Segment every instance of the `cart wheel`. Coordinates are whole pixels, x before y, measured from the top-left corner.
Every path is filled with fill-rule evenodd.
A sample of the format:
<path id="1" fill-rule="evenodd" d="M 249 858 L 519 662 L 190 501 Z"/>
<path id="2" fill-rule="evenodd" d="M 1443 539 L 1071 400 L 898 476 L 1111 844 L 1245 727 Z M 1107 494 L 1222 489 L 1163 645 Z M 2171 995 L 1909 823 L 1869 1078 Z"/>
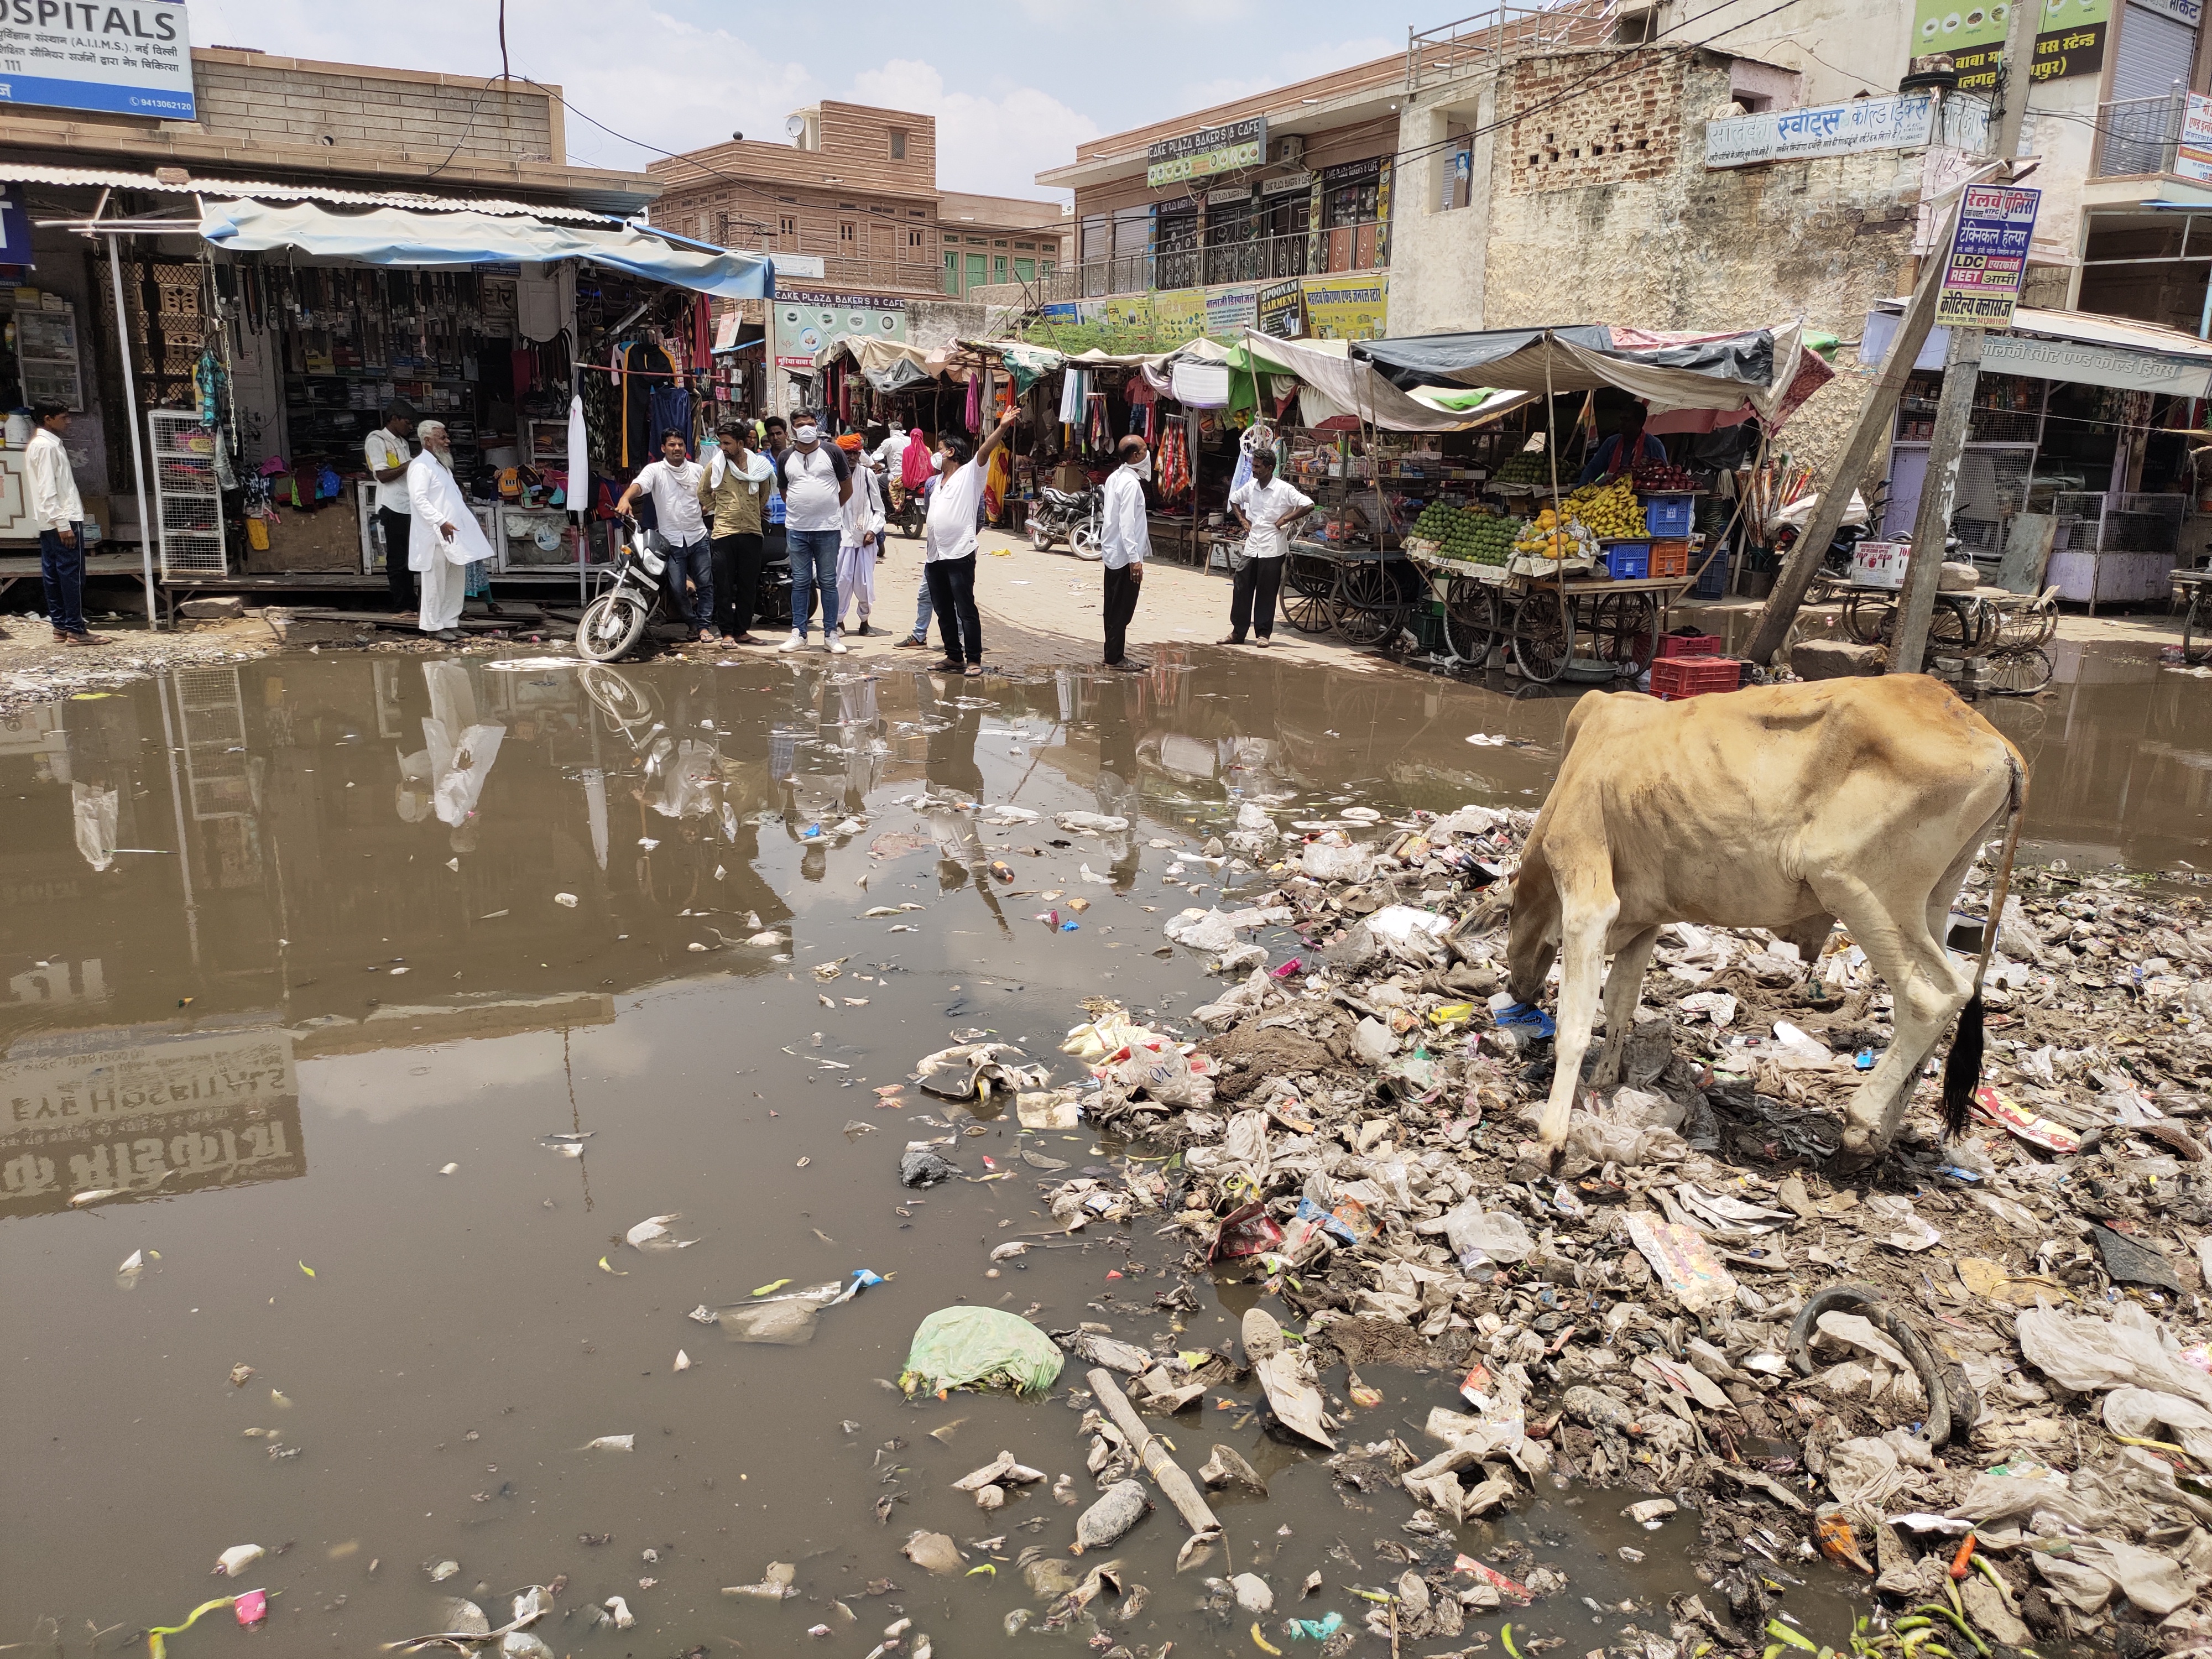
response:
<path id="1" fill-rule="evenodd" d="M 1444 631 L 1449 647 L 1458 659 L 1478 669 L 1484 668 L 1506 626 L 1495 586 L 1464 576 L 1451 579 L 1445 596 Z"/>
<path id="2" fill-rule="evenodd" d="M 2185 613 L 2181 649 L 2184 665 L 2197 666 L 2205 653 L 2202 652 L 2192 653 L 2192 642 L 2198 619 L 2198 595 L 2202 589 L 2192 589 L 2189 604 Z"/>
<path id="3" fill-rule="evenodd" d="M 1598 659 L 1617 665 L 1626 678 L 1635 678 L 1648 669 L 1656 652 L 1656 605 L 1648 592 L 1602 593 L 1594 602 L 1590 624 Z"/>
<path id="4" fill-rule="evenodd" d="M 1571 658 L 1573 634 L 1566 597 L 1559 592 L 1539 589 L 1528 594 L 1519 608 L 1513 640 L 1513 657 L 1525 678 L 1540 684 L 1554 682 L 1565 672 Z"/>
<path id="5" fill-rule="evenodd" d="M 1389 574 L 1377 561 L 1362 561 L 1344 566 L 1329 611 L 1338 631 L 1348 643 L 1363 647 L 1378 645 L 1392 637 L 1405 621 L 1407 608 Z"/>
<path id="6" fill-rule="evenodd" d="M 2048 687 L 2056 670 L 2051 656 L 2039 647 L 1995 654 L 1987 659 L 1988 673 L 1984 689 L 1993 695 L 2007 696 L 2031 696 Z"/>
<path id="7" fill-rule="evenodd" d="M 1893 601 L 1852 592 L 1845 597 L 1840 617 L 1844 632 L 1851 641 L 1864 645 L 1887 644 L 1890 638 L 1897 607 Z"/>
<path id="8" fill-rule="evenodd" d="M 1282 609 L 1285 620 L 1305 635 L 1319 635 L 1328 632 L 1333 625 L 1329 602 L 1335 587 L 1335 570 L 1331 565 L 1295 554 L 1289 556 L 1283 578 Z"/>
<path id="9" fill-rule="evenodd" d="M 1996 614 L 1974 599 L 1941 595 L 1930 618 L 1928 643 L 1931 647 L 1940 646 L 1963 655 L 1978 654 L 1991 642 L 1991 618 Z"/>

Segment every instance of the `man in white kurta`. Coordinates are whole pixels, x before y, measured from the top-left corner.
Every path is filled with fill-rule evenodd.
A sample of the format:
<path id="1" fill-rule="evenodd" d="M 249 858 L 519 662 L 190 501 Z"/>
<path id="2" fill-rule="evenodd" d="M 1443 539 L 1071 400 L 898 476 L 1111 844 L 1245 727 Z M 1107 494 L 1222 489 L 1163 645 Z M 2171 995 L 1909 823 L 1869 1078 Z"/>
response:
<path id="1" fill-rule="evenodd" d="M 451 641 L 461 638 L 455 626 L 461 614 L 465 586 L 465 564 L 490 558 L 493 551 L 452 472 L 448 434 L 442 422 L 422 422 L 416 430 L 423 449 L 408 465 L 407 483 L 415 526 L 409 538 L 409 566 L 422 576 L 418 624 L 422 630 Z"/>

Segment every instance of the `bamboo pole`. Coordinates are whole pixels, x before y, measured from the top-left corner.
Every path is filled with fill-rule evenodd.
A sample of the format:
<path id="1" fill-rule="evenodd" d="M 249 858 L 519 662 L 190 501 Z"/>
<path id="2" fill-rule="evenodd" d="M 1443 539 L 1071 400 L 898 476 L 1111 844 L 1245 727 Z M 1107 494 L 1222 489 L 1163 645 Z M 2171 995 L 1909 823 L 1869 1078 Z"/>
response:
<path id="1" fill-rule="evenodd" d="M 1087 1372 L 1087 1382 L 1139 1456 L 1143 1467 L 1176 1509 L 1194 1536 L 1221 1531 L 1220 1525 L 1192 1480 L 1158 1443 L 1109 1373 L 1102 1368 Z"/>

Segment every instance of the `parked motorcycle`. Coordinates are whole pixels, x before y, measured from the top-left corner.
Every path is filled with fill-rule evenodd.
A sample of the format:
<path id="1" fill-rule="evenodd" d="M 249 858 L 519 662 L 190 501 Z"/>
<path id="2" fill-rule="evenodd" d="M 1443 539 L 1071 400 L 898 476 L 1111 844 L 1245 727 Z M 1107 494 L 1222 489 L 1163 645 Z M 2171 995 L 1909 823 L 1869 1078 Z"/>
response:
<path id="1" fill-rule="evenodd" d="M 1103 494 L 1097 488 L 1071 493 L 1044 487 L 1032 505 L 1028 521 L 1031 544 L 1039 551 L 1049 551 L 1057 542 L 1065 538 L 1076 557 L 1093 561 L 1102 558 L 1099 521 Z"/>
<path id="2" fill-rule="evenodd" d="M 577 653 L 592 662 L 611 662 L 635 648 L 645 637 L 649 625 L 668 605 L 665 584 L 665 559 L 646 544 L 635 523 L 624 522 L 618 526 L 617 568 L 612 585 L 592 600 L 582 613 L 576 635 Z"/>

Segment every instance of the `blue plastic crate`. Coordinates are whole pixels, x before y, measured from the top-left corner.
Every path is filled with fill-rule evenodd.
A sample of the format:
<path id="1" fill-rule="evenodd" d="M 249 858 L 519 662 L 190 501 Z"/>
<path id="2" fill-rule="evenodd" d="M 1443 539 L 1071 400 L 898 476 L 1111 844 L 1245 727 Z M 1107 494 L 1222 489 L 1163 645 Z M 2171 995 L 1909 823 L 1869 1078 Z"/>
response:
<path id="1" fill-rule="evenodd" d="M 1612 579 L 1618 580 L 1640 580 L 1649 576 L 1651 544 L 1645 541 L 1619 541 L 1607 544 L 1602 550 L 1602 556 Z"/>
<path id="2" fill-rule="evenodd" d="M 1644 498 L 1646 525 L 1649 532 L 1655 538 L 1685 537 L 1692 532 L 1694 501 L 1692 495 L 1651 495 Z"/>
<path id="3" fill-rule="evenodd" d="M 1692 597 L 1700 599 L 1716 600 L 1724 597 L 1727 590 L 1729 556 L 1729 550 L 1723 548 L 1714 552 L 1692 587 Z"/>

